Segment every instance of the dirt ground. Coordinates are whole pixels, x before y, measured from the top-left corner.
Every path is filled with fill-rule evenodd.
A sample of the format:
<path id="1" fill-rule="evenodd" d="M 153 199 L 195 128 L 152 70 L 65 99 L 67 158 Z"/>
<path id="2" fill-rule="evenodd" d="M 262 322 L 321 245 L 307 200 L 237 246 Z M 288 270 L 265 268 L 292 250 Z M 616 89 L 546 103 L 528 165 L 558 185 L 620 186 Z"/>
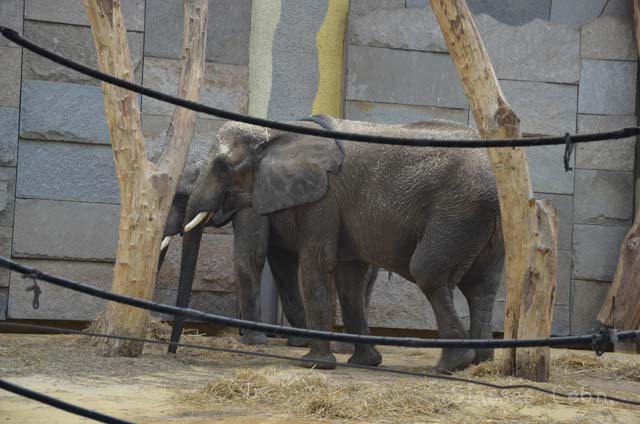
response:
<path id="1" fill-rule="evenodd" d="M 640 423 L 640 407 L 627 406 L 605 400 L 603 393 L 640 401 L 640 359 L 638 355 L 606 354 L 602 359 L 587 351 L 553 350 L 552 381 L 541 386 L 564 392 L 592 394 L 593 400 L 568 400 L 527 390 L 500 391 L 473 385 L 343 368 L 332 371 L 309 370 L 277 360 L 239 356 L 233 354 L 181 349 L 176 356 L 166 354 L 164 346 L 146 345 L 143 356 L 136 358 L 105 358 L 96 355 L 94 346 L 87 337 L 0 334 L 0 376 L 11 382 L 104 413 L 139 423 L 224 423 L 228 424 L 269 423 L 365 422 L 370 423 L 520 423 L 525 422 Z M 88 421 L 30 400 L 5 392 L 0 392 L 0 423 L 79 423 Z M 383 366 L 428 372 L 439 352 L 431 350 L 382 347 Z M 462 371 L 456 375 L 504 384 L 525 383 L 521 379 L 498 377 L 495 363 L 488 363 Z M 240 345 L 234 336 L 206 337 L 191 335 L 185 341 L 203 345 L 246 348 Z M 303 354 L 305 350 L 286 347 L 280 339 L 270 339 L 270 346 L 252 349 L 295 356 Z M 339 361 L 346 361 L 348 355 L 337 355 Z"/>

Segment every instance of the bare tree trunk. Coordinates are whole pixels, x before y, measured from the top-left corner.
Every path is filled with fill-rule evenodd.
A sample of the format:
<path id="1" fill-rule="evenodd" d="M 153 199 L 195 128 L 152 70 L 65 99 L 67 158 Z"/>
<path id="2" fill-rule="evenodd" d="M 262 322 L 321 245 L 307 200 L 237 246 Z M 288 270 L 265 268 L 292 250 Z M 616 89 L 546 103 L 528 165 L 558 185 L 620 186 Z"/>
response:
<path id="1" fill-rule="evenodd" d="M 102 84 L 106 116 L 111 138 L 121 203 L 119 233 L 112 291 L 149 300 L 154 292 L 162 232 L 181 171 L 185 162 L 195 124 L 195 112 L 180 108 L 175 109 L 171 122 L 164 151 L 156 164 L 147 160 L 136 94 L 108 84 Z M 99 67 L 102 71 L 132 82 L 133 74 L 126 32 L 122 17 L 120 0 L 84 0 L 85 9 L 93 31 Z M 178 96 L 197 101 L 204 65 L 208 4 L 206 0 L 184 0 L 184 25 L 183 58 Z M 107 334 L 143 337 L 148 319 L 148 311 L 115 303 L 108 303 L 105 325 Z M 142 352 L 143 344 L 117 340 L 104 340 L 100 350 L 105 355 L 136 356 Z"/>
<path id="2" fill-rule="evenodd" d="M 614 277 L 606 298 L 599 312 L 597 319 L 604 324 L 623 330 L 635 330 L 640 328 L 640 207 L 636 212 L 634 223 L 622 242 L 619 259 Z M 635 35 L 638 47 L 640 50 L 640 0 L 633 0 L 635 31 Z"/>
<path id="3" fill-rule="evenodd" d="M 506 253 L 506 268 L 507 296 L 505 310 L 505 338 L 528 337 L 542 337 L 550 335 L 551 307 L 547 308 L 549 326 L 526 321 L 531 305 L 553 305 L 553 296 L 556 282 L 555 267 L 550 264 L 539 271 L 538 266 L 548 261 L 556 262 L 556 238 L 554 234 L 544 238 L 551 246 L 539 246 L 536 238 L 540 231 L 538 216 L 544 221 L 556 222 L 558 213 L 551 207 L 541 208 L 536 202 L 532 192 L 527 158 L 522 148 L 510 149 L 487 149 L 495 173 L 500 202 Z M 505 99 L 484 46 L 465 1 L 461 0 L 431 0 L 431 4 L 456 67 L 482 138 L 521 138 L 519 119 Z M 515 349 L 507 349 L 504 356 L 503 373 L 510 375 L 518 371 L 518 375 L 532 379 L 540 379 L 541 372 L 530 372 L 537 368 L 531 364 L 516 365 Z M 527 297 L 525 308 L 521 308 L 524 293 Z M 548 353 L 542 367 L 548 367 Z"/>

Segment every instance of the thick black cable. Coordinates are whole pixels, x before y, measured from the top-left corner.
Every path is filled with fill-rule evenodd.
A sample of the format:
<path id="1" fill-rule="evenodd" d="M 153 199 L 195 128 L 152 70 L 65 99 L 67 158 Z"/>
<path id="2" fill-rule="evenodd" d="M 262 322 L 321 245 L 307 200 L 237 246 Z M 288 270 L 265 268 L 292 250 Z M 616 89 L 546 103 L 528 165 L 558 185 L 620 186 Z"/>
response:
<path id="1" fill-rule="evenodd" d="M 370 135 L 322 129 L 291 124 L 254 117 L 209 106 L 162 93 L 113 76 L 71 60 L 46 49 L 26 39 L 10 28 L 0 26 L 0 31 L 4 37 L 34 53 L 61 65 L 104 82 L 168 103 L 206 114 L 221 118 L 274 129 L 301 134 L 327 138 L 356 141 L 369 143 L 425 147 L 480 148 L 494 147 L 498 148 L 555 145 L 565 143 L 565 136 L 557 137 L 543 137 L 519 139 L 451 140 L 453 139 L 404 138 Z M 640 134 L 640 127 L 629 127 L 618 130 L 599 133 L 571 135 L 571 143 L 581 143 L 626 138 Z"/>
<path id="2" fill-rule="evenodd" d="M 576 336 L 530 339 L 427 339 L 363 335 L 313 330 L 268 324 L 215 315 L 188 308 L 181 308 L 156 302 L 124 296 L 84 284 L 79 283 L 42 272 L 34 268 L 24 266 L 4 257 L 0 256 L 0 266 L 58 286 L 63 287 L 104 299 L 156 312 L 192 318 L 220 325 L 283 335 L 353 343 L 385 345 L 424 348 L 498 348 L 553 346 L 584 345 L 606 345 L 609 337 L 607 332 Z M 635 339 L 640 335 L 640 330 L 616 332 L 618 340 Z"/>
<path id="3" fill-rule="evenodd" d="M 55 408 L 63 410 L 73 414 L 94 420 L 100 422 L 110 424 L 133 424 L 132 422 L 113 417 L 91 410 L 69 403 L 35 391 L 14 384 L 0 378 L 0 388 L 18 395 L 46 404 Z"/>
<path id="4" fill-rule="evenodd" d="M 6 322 L 0 322 L 0 326 L 46 331 L 51 333 L 68 334 L 133 341 L 151 344 L 170 345 L 186 348 L 228 353 L 241 355 L 284 360 L 295 362 L 301 362 L 331 364 L 345 368 L 361 369 L 378 372 L 450 381 L 478 385 L 500 390 L 528 389 L 564 398 L 577 399 L 592 399 L 586 395 L 573 395 L 527 384 L 502 385 L 483 381 L 454 376 L 397 369 L 398 368 L 377 367 L 347 363 L 343 363 L 292 357 L 284 355 L 227 348 L 180 343 L 160 340 L 111 335 L 100 333 L 67 329 L 33 324 Z M 640 407 L 640 402 L 604 395 L 604 399 Z"/>

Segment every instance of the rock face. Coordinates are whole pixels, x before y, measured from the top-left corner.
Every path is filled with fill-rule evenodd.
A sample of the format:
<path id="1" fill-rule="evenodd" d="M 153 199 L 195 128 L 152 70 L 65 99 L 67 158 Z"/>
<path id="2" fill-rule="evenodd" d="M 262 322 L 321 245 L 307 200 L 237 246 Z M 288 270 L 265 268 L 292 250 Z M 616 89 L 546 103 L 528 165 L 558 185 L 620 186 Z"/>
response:
<path id="1" fill-rule="evenodd" d="M 63 200 L 119 204 L 119 192 L 114 169 L 112 149 L 108 146 L 100 145 L 85 145 L 78 143 L 63 143 L 59 142 L 22 140 L 20 147 L 21 153 L 18 168 L 17 193 L 18 197 L 57 200 Z"/>
<path id="2" fill-rule="evenodd" d="M 610 226 L 588 225 L 574 224 L 573 247 L 573 279 L 590 280 L 610 282 L 613 277 L 622 241 L 629 228 L 628 226 Z"/>
<path id="3" fill-rule="evenodd" d="M 576 166 L 580 168 L 604 170 L 623 171 L 633 171 L 636 145 L 636 139 L 632 137 L 621 140 L 596 142 L 590 143 L 583 143 L 576 146 Z M 597 115 L 578 115 L 578 129 L 581 133 L 604 132 L 626 127 L 636 126 L 637 122 L 637 118 L 632 115 L 611 115 L 607 116 Z"/>
<path id="4" fill-rule="evenodd" d="M 101 87 L 50 81 L 24 80 L 22 91 L 20 136 L 24 138 L 69 141 L 92 143 L 109 144 L 110 140 L 104 113 Z"/>
<path id="5" fill-rule="evenodd" d="M 467 108 L 467 102 L 456 72 L 454 64 L 448 56 L 434 53 L 396 50 L 357 46 L 351 46 L 349 52 L 346 96 L 347 100 L 354 100 L 454 108 Z M 389 78 L 393 75 L 403 76 L 400 78 Z"/>
<path id="6" fill-rule="evenodd" d="M 635 61 L 638 54 L 634 33 L 632 16 L 624 17 L 604 16 L 582 27 L 581 42 L 581 57 L 591 59 L 620 60 L 626 60 Z"/>
<path id="7" fill-rule="evenodd" d="M 21 62 L 22 58 L 21 49 L 10 47 L 0 47 L 0 106 L 19 107 L 20 97 L 20 84 Z"/>
<path id="8" fill-rule="evenodd" d="M 18 108 L 8 107 L 0 107 L 0 166 L 15 166 L 17 157 L 18 134 L 19 112 Z"/>
<path id="9" fill-rule="evenodd" d="M 38 20 L 76 25 L 84 26 L 88 26 L 89 24 L 84 7 L 80 7 L 75 0 L 56 0 L 43 2 L 39 0 L 24 0 L 25 4 L 25 18 L 31 20 Z M 122 2 L 122 13 L 127 30 L 134 31 L 144 31 L 145 0 L 128 0 Z"/>
<path id="10" fill-rule="evenodd" d="M 247 111 L 247 66 L 207 63 L 205 67 L 205 71 L 200 92 L 200 102 L 209 105 L 219 108 L 239 112 Z M 144 71 L 145 85 L 167 94 L 176 95 L 177 91 L 180 71 L 180 60 L 172 59 L 153 58 L 149 57 L 145 59 Z M 172 115 L 175 106 L 146 97 L 142 101 L 142 112 L 146 114 L 161 115 Z M 211 115 L 198 114 L 199 119 L 217 119 Z"/>
<path id="11" fill-rule="evenodd" d="M 0 226 L 4 226 L 9 227 L 13 226 L 14 217 L 15 191 L 16 172 L 15 168 L 7 167 L 0 167 Z"/>
<path id="12" fill-rule="evenodd" d="M 89 27 L 72 26 L 33 21 L 28 21 L 25 25 L 25 37 L 34 42 L 61 55 L 88 66 L 97 68 L 97 59 L 93 37 Z M 27 80 L 53 80 L 76 83 L 99 85 L 100 81 L 76 72 L 35 54 L 25 49 L 23 64 L 23 78 Z M 128 37 L 130 52 L 135 75 L 135 81 L 139 84 L 142 80 L 143 33 L 129 32 Z"/>
<path id="13" fill-rule="evenodd" d="M 630 115 L 635 114 L 635 101 L 637 70 L 637 62 L 582 59 L 582 74 L 579 95 L 579 104 L 578 109 L 580 113 L 589 114 Z"/>
<path id="14" fill-rule="evenodd" d="M 610 284 L 596 281 L 574 280 L 572 286 L 572 311 L 571 309 L 572 319 L 571 329 L 572 334 L 587 334 L 592 332 L 600 326 L 596 319 L 598 313 L 605 299 Z"/>
<path id="15" fill-rule="evenodd" d="M 633 216 L 633 199 L 630 195 L 633 190 L 633 175 L 629 172 L 586 170 L 577 170 L 576 177 L 574 212 L 575 223 L 588 224 L 613 225 L 631 225 Z"/>
<path id="16" fill-rule="evenodd" d="M 467 109 L 438 108 L 440 107 L 401 105 L 359 101 L 347 101 L 345 106 L 346 114 L 350 119 L 355 120 L 391 124 L 396 124 L 435 119 L 443 119 L 468 124 L 469 115 Z"/>
<path id="17" fill-rule="evenodd" d="M 71 260 L 75 259 L 95 261 L 113 261 L 118 233 L 119 205 L 27 199 L 17 199 L 13 246 L 13 256 L 20 258 L 50 258 Z"/>
<path id="18" fill-rule="evenodd" d="M 0 25 L 13 29 L 22 35 L 23 21 L 24 0 L 3 0 L 0 4 Z M 4 37 L 0 37 L 0 47 L 8 46 L 13 47 L 18 47 L 13 43 Z"/>

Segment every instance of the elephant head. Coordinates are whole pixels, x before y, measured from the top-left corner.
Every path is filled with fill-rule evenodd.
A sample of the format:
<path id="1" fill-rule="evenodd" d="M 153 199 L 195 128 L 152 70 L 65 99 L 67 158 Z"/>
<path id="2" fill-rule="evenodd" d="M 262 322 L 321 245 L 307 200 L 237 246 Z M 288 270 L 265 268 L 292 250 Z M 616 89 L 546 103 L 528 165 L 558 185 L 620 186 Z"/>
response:
<path id="1" fill-rule="evenodd" d="M 321 199 L 328 190 L 328 173 L 337 173 L 345 155 L 335 140 L 300 135 L 232 122 L 228 122 L 222 126 L 217 135 L 217 142 L 213 146 L 207 163 L 198 177 L 188 203 L 186 218 L 190 221 L 185 230 L 189 230 L 200 223 L 212 212 L 213 225 L 220 226 L 231 220 L 236 212 L 244 207 L 252 206 L 258 214 L 264 215 Z M 311 122 L 298 122 L 299 125 L 313 126 Z"/>

